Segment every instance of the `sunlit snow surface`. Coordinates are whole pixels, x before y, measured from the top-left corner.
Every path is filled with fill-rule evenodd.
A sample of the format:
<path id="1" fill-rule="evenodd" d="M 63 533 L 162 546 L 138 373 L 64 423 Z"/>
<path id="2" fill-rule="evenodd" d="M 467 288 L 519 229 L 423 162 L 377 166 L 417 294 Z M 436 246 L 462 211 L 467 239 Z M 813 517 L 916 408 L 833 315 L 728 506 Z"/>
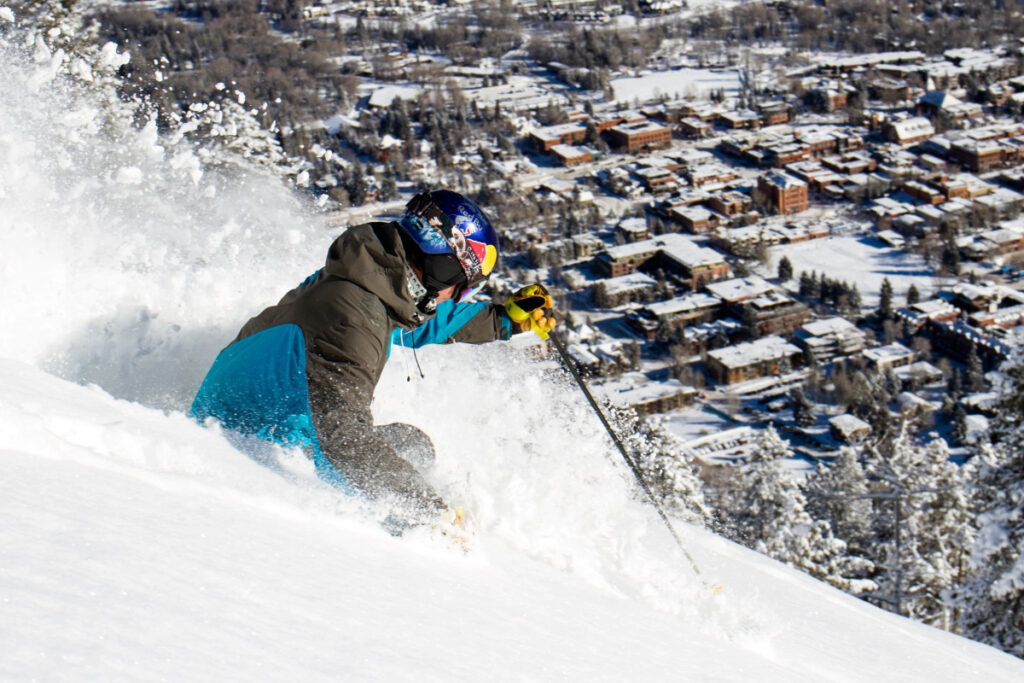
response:
<path id="1" fill-rule="evenodd" d="M 434 481 L 448 498 L 471 509 L 478 530 L 475 549 L 466 555 L 428 534 L 393 540 L 376 525 L 373 512 L 319 483 L 303 455 L 265 450 L 255 459 L 235 449 L 219 431 L 194 425 L 182 413 L 210 361 L 244 321 L 319 266 L 333 234 L 277 181 L 254 171 L 205 165 L 186 144 L 158 141 L 151 127 L 133 128 L 101 86 L 79 87 L 48 77 L 61 67 L 36 44 L 28 51 L 0 47 L 0 417 L 0 680 L 721 680 L 1022 680 L 1024 664 L 988 648 L 894 617 L 691 526 L 678 527 L 707 579 L 726 587 L 716 598 L 696 578 L 650 509 L 636 500 L 633 486 L 583 400 L 552 364 L 532 363 L 503 345 L 428 348 L 420 353 L 424 379 L 404 351 L 397 351 L 379 388 L 374 411 L 379 422 L 405 420 L 430 432 L 439 451 Z"/>

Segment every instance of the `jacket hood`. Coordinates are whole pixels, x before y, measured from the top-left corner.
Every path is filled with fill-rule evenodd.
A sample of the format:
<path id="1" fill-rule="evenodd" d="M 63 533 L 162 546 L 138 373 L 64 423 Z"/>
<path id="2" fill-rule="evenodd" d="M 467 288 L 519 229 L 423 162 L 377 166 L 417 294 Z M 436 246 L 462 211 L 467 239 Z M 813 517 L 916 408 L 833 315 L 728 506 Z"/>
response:
<path id="1" fill-rule="evenodd" d="M 412 328 L 423 322 L 426 318 L 418 309 L 406 285 L 406 253 L 399 233 L 400 227 L 397 222 L 372 222 L 351 228 L 336 239 L 329 249 L 324 269 L 325 274 L 355 283 L 378 297 L 384 304 L 393 320 L 403 327 Z"/>

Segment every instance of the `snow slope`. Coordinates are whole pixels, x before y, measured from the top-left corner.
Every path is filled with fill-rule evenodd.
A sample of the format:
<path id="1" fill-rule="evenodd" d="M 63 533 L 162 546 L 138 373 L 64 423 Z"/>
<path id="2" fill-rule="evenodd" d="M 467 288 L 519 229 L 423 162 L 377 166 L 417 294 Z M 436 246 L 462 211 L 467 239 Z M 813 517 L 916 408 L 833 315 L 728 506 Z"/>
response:
<path id="1" fill-rule="evenodd" d="M 393 540 L 331 491 L 317 485 L 300 460 L 282 453 L 271 468 L 240 455 L 220 435 L 169 414 L 112 398 L 97 388 L 73 385 L 23 363 L 0 361 L 0 532 L 0 597 L 5 618 L 0 622 L 1 680 L 623 680 L 810 681 L 833 680 L 1019 680 L 1024 663 L 990 649 L 872 608 L 775 563 L 690 527 L 682 533 L 707 575 L 725 586 L 724 594 L 713 598 L 700 587 L 645 509 L 591 498 L 587 507 L 594 517 L 624 514 L 650 539 L 644 549 L 625 526 L 595 537 L 569 505 L 556 526 L 577 525 L 580 537 L 563 539 L 559 551 L 545 550 L 543 537 L 529 553 L 497 525 L 487 525 L 477 549 L 466 556 L 426 537 Z M 595 489 L 569 477 L 547 485 L 569 490 L 570 499 Z M 600 564 L 628 550 L 614 571 Z M 508 525 L 524 524 L 510 508 Z M 563 457 L 574 457 L 569 444 L 560 444 Z"/>
<path id="2" fill-rule="evenodd" d="M 8 34 L 0 48 L 0 406 L 0 680 L 717 680 L 1021 680 L 1024 664 L 999 652 L 882 612 L 697 528 L 680 525 L 680 533 L 707 577 L 726 588 L 715 597 L 700 584 L 651 510 L 642 503 L 584 401 L 552 364 L 532 363 L 503 346 L 429 348 L 419 356 L 427 377 L 407 379 L 412 360 L 397 352 L 377 392 L 377 421 L 403 420 L 430 430 L 439 451 L 434 480 L 450 499 L 472 509 L 478 530 L 476 547 L 466 555 L 429 533 L 393 540 L 374 521 L 380 514 L 321 485 L 302 455 L 268 448 L 246 456 L 225 434 L 192 423 L 182 413 L 212 358 L 247 318 L 317 267 L 333 234 L 274 178 L 177 141 L 157 140 L 152 126 L 132 127 L 130 113 L 112 101 L 101 77 L 81 86 L 63 79 L 66 60 L 29 36 Z"/>

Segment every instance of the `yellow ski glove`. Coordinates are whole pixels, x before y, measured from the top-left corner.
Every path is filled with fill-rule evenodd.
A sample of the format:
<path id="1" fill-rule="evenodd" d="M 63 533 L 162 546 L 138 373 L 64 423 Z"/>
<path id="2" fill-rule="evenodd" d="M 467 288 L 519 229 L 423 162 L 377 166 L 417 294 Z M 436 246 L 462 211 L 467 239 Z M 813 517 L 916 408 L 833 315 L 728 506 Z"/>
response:
<path id="1" fill-rule="evenodd" d="M 444 544 L 451 548 L 469 552 L 475 546 L 475 530 L 470 517 L 462 506 L 456 506 L 442 512 L 439 519 L 433 526 L 433 533 L 441 539 Z"/>
<path id="2" fill-rule="evenodd" d="M 553 300 L 550 294 L 543 285 L 538 284 L 526 286 L 520 289 L 507 299 L 504 304 L 507 315 L 520 331 L 532 330 L 542 339 L 546 340 L 550 331 L 555 327 L 556 322 L 553 316 Z"/>

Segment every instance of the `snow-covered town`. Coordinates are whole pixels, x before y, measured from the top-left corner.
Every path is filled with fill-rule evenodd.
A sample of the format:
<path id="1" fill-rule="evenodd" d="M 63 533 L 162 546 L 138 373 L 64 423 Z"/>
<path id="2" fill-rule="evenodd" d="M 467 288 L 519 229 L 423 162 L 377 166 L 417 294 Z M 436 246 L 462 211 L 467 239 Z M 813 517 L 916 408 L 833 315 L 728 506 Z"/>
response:
<path id="1" fill-rule="evenodd" d="M 13 79 L 0 87 L 0 220 L 5 230 L 0 279 L 10 291 L 11 323 L 0 336 L 0 373 L 11 386 L 0 409 L 10 452 L 43 452 L 103 471 L 85 479 L 98 489 L 135 466 L 145 481 L 198 477 L 197 490 L 254 486 L 238 496 L 285 494 L 287 514 L 363 520 L 398 537 L 425 524 L 401 526 L 341 470 L 387 427 L 409 427 L 424 435 L 430 455 L 418 463 L 387 442 L 373 456 L 398 459 L 431 500 L 431 531 L 450 546 L 466 530 L 516 556 L 534 558 L 660 608 L 679 576 L 635 548 L 651 506 L 685 556 L 688 580 L 717 595 L 685 544 L 698 532 L 703 553 L 722 541 L 768 556 L 877 608 L 1024 658 L 1024 523 L 1021 519 L 1024 395 L 1024 14 L 1016 3 L 858 0 L 624 0 L 144 0 L 0 0 L 0 55 Z M 425 294 L 494 315 L 493 334 L 461 337 L 451 315 L 443 339 L 478 343 L 399 349 L 437 309 L 413 300 L 408 321 L 360 282 L 358 313 L 389 328 L 363 351 L 380 360 L 370 383 L 322 395 L 306 372 L 373 375 L 351 358 L 314 359 L 301 374 L 304 410 L 245 431 L 195 407 L 216 366 L 261 313 L 336 274 L 330 260 L 347 233 L 395 230 L 397 295 L 407 304 L 418 281 Z M 447 189 L 490 218 L 498 234 L 487 270 L 423 287 L 425 261 L 415 260 L 412 199 Z M 344 451 L 333 459 L 322 451 L 316 410 L 359 393 L 358 419 L 332 427 Z M 531 284 L 542 284 L 552 332 L 512 313 Z M 30 572 L 46 572 L 48 549 L 11 536 Z M 298 354 L 331 354 L 335 340 L 309 333 Z M 139 410 L 147 432 L 113 433 Z M 344 343 L 346 324 L 313 315 Z M 169 450 L 161 434 L 189 432 Z M 205 470 L 206 450 L 225 461 Z M 370 513 L 351 501 L 365 493 Z"/>
<path id="2" fill-rule="evenodd" d="M 407 179 L 388 194 L 380 185 L 384 170 L 368 176 L 367 204 L 339 212 L 338 224 L 379 211 L 373 197 L 400 195 L 441 175 L 459 186 L 541 208 L 526 220 L 497 211 L 506 244 L 508 282 L 536 279 L 558 291 L 574 358 L 612 402 L 664 419 L 687 448 L 714 453 L 707 466 L 743 457 L 732 430 L 783 429 L 793 445 L 795 468 L 834 458 L 837 450 L 912 414 L 916 432 L 945 438 L 955 453 L 987 428 L 990 385 L 984 374 L 1012 355 L 1024 309 L 1018 281 L 1024 256 L 1024 180 L 1024 84 L 1018 43 L 986 49 L 952 47 L 937 55 L 911 50 L 823 56 L 741 46 L 712 56 L 685 43 L 666 45 L 646 68 L 612 71 L 599 92 L 580 88 L 586 70 L 534 59 L 523 49 L 465 67 L 441 55 L 395 51 L 353 65 L 363 95 L 352 114 L 327 121 L 342 136 L 394 125 L 394 114 L 429 96 L 452 107 L 466 101 L 474 119 L 499 111 L 513 127 L 503 136 L 471 134 L 451 158 L 449 175 L 430 156 L 435 144 L 420 134 Z M 835 373 L 884 381 L 887 390 L 881 403 L 834 390 Z M 320 23 L 354 21 L 350 6 L 320 5 L 312 13 Z M 409 148 L 398 135 L 383 134 L 376 161 L 386 168 L 393 149 Z M 600 20 L 648 22 L 663 14 L 624 17 L 620 12 Z M 431 85 L 417 82 L 417 69 L 436 72 Z M 328 194 L 338 178 L 319 181 Z M 381 60 L 392 77 L 380 82 Z M 796 417 L 796 399 L 810 406 Z"/>

